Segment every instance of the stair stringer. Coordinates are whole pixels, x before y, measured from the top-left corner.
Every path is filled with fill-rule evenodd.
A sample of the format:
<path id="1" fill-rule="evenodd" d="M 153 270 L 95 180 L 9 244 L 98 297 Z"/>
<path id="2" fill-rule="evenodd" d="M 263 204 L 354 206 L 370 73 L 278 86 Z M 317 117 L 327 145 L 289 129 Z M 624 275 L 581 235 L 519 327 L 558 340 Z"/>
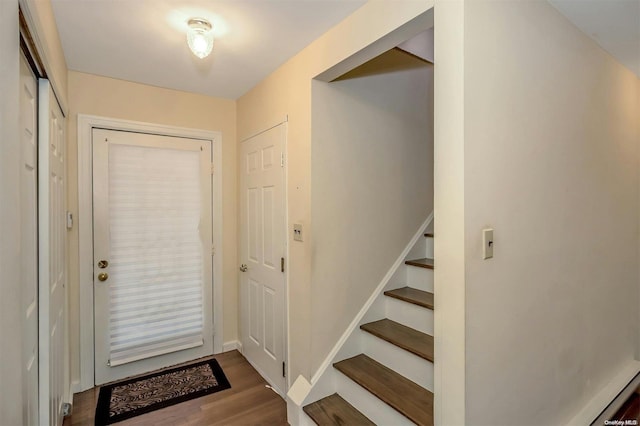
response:
<path id="1" fill-rule="evenodd" d="M 424 255 L 425 251 L 429 252 L 429 248 L 424 242 L 424 234 L 433 223 L 433 212 L 431 212 L 370 296 L 313 376 L 310 383 L 303 375 L 297 378 L 287 393 L 287 415 L 289 424 L 293 426 L 316 425 L 302 409 L 305 405 L 338 392 L 338 383 L 344 380 L 332 366 L 336 362 L 362 353 L 365 345 L 364 338 L 359 326 L 365 323 L 385 318 L 386 314 L 386 300 L 383 292 L 400 287 L 407 282 L 407 269 L 404 263 L 406 259 Z"/>

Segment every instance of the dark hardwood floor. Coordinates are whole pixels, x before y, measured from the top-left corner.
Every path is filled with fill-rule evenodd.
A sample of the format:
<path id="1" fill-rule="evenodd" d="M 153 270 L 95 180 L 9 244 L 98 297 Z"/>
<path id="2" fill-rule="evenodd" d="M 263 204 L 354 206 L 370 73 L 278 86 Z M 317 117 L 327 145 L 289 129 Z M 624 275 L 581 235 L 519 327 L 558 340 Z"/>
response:
<path id="1" fill-rule="evenodd" d="M 618 420 L 622 421 L 629 420 L 633 420 L 640 421 L 640 388 L 639 386 L 627 400 L 614 416 L 609 420 Z"/>
<path id="2" fill-rule="evenodd" d="M 265 381 L 237 350 L 213 356 L 221 366 L 231 385 L 232 388 L 165 408 L 117 423 L 122 426 L 133 425 L 139 426 L 200 425 L 287 425 L 285 401 L 273 391 L 265 387 Z M 74 395 L 73 415 L 65 419 L 64 426 L 93 425 L 99 387 Z"/>

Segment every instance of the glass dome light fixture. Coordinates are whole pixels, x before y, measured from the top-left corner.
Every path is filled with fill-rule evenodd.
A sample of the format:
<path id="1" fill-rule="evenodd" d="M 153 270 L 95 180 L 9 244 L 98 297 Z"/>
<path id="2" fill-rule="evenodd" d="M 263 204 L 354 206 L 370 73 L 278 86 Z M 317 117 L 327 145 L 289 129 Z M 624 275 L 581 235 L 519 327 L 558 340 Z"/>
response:
<path id="1" fill-rule="evenodd" d="M 213 46 L 213 34 L 211 22 L 203 18 L 192 18 L 188 20 L 187 42 L 189 47 L 195 56 L 202 59 L 209 55 L 211 53 Z"/>

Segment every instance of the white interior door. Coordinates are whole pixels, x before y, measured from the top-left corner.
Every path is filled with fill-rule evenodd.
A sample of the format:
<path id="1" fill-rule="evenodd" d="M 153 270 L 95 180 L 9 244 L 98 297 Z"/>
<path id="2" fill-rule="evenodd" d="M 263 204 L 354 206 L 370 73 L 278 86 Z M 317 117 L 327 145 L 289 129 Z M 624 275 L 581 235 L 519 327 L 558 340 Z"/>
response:
<path id="1" fill-rule="evenodd" d="M 241 326 L 243 353 L 249 361 L 282 396 L 286 393 L 285 368 L 285 275 L 283 266 L 286 249 L 286 230 L 284 188 L 284 160 L 283 152 L 286 133 L 286 123 L 258 135 L 242 143 L 240 163 L 241 187 L 241 271 Z"/>
<path id="2" fill-rule="evenodd" d="M 67 383 L 66 334 L 66 240 L 65 151 L 66 146 L 65 131 L 65 120 L 48 81 L 41 79 L 39 83 L 38 144 L 38 190 L 39 226 L 38 233 L 39 261 L 39 425 L 62 425 L 63 414 L 62 407 L 66 394 L 65 389 Z"/>
<path id="3" fill-rule="evenodd" d="M 95 383 L 100 384 L 213 354 L 212 261 L 211 141 L 207 141 L 111 130 L 93 129 L 94 264 L 95 358 Z"/>
<path id="4" fill-rule="evenodd" d="M 22 147 L 20 187 L 21 199 L 20 211 L 21 223 L 21 237 L 22 267 L 21 271 L 22 309 L 25 319 L 23 334 L 23 417 L 28 425 L 38 425 L 38 228 L 37 159 L 38 155 L 37 148 L 37 81 L 24 57 L 20 59 L 20 111 L 19 115 Z"/>

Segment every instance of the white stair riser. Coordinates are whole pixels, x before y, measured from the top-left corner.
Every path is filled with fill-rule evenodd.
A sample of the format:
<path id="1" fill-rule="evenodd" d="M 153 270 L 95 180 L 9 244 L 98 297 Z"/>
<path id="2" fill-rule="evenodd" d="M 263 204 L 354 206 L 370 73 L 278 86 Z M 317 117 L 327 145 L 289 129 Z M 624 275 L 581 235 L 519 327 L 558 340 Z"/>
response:
<path id="1" fill-rule="evenodd" d="M 335 357 L 334 362 L 345 359 L 353 357 L 362 353 L 362 343 L 361 341 L 362 337 L 360 333 L 353 332 L 348 338 L 342 347 L 338 352 Z"/>
<path id="2" fill-rule="evenodd" d="M 425 237 L 426 239 L 426 257 L 429 258 L 434 258 L 434 238 L 430 237 Z"/>
<path id="3" fill-rule="evenodd" d="M 416 242 L 407 255 L 405 259 L 412 259 L 421 258 L 425 257 L 425 254 L 427 250 L 427 243 L 426 238 L 420 236 Z"/>
<path id="4" fill-rule="evenodd" d="M 420 290 L 427 291 L 433 293 L 433 270 L 427 268 L 417 267 L 409 265 L 404 265 L 407 269 L 407 278 L 406 285 Z"/>
<path id="5" fill-rule="evenodd" d="M 352 380 L 338 371 L 335 376 L 338 394 L 373 422 L 378 425 L 414 425 L 411 421 L 368 391 Z"/>
<path id="6" fill-rule="evenodd" d="M 335 382 L 334 377 L 337 373 L 333 367 L 329 368 L 325 372 L 316 383 L 314 383 L 312 388 L 310 392 L 306 397 L 301 405 L 303 407 L 309 404 L 319 400 L 330 395 L 334 394 L 337 390 L 335 386 Z"/>
<path id="7" fill-rule="evenodd" d="M 397 346 L 362 330 L 361 331 L 365 354 L 401 375 L 419 385 L 433 392 L 433 388 L 434 372 L 432 363 Z"/>
<path id="8" fill-rule="evenodd" d="M 389 319 L 422 332 L 433 336 L 434 328 L 434 318 L 432 310 L 400 300 L 391 297 L 387 297 L 386 304 L 386 317 Z"/>
<path id="9" fill-rule="evenodd" d="M 359 326 L 363 324 L 379 320 L 385 318 L 386 312 L 386 298 L 388 297 L 381 293 L 375 300 L 372 304 L 368 310 L 363 316 L 360 321 L 358 325 Z"/>

